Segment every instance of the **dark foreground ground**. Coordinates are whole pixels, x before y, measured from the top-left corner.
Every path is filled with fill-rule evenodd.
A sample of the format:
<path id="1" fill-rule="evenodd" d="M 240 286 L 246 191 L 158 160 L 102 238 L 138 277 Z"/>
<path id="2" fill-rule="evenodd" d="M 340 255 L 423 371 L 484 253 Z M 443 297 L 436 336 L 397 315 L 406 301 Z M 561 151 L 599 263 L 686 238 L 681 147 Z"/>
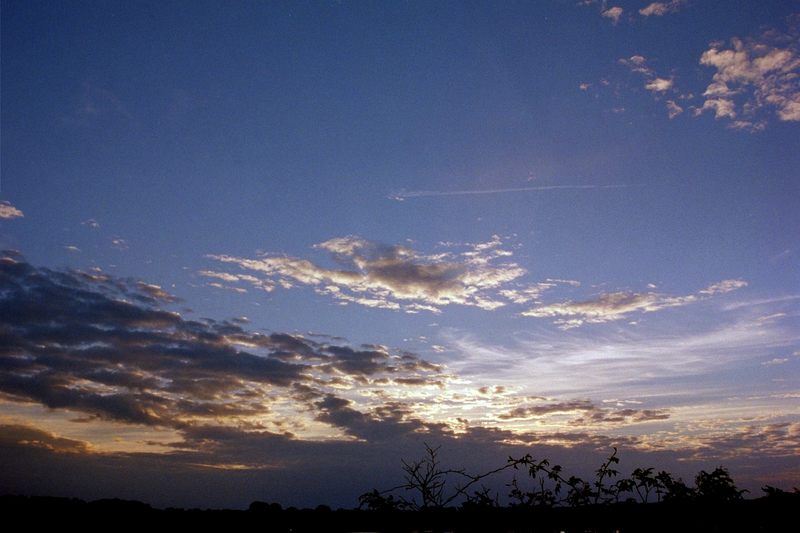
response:
<path id="1" fill-rule="evenodd" d="M 314 510 L 282 509 L 278 505 L 255 502 L 248 511 L 214 510 L 154 509 L 142 502 L 117 500 L 101 500 L 90 502 L 64 498 L 0 496 L 0 510 L 6 524 L 19 522 L 27 528 L 39 525 L 79 526 L 84 529 L 125 527 L 130 528 L 205 527 L 230 529 L 240 527 L 263 532 L 512 532 L 572 533 L 693 532 L 796 532 L 800 518 L 800 497 L 794 493 L 784 496 L 734 502 L 706 503 L 699 502 L 647 504 L 620 504 L 594 507 L 542 509 L 501 508 L 478 510 L 389 511 L 331 510 L 323 506 Z"/>

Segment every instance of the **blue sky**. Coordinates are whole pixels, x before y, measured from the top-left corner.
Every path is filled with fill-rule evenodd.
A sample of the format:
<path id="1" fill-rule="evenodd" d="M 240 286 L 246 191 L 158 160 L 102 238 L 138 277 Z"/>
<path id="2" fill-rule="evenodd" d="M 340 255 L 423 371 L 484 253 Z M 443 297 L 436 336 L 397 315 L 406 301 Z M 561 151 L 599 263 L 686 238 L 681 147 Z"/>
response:
<path id="1" fill-rule="evenodd" d="M 80 451 L 73 456 L 96 466 L 130 452 L 141 469 L 167 459 L 191 487 L 190 455 L 250 477 L 242 496 L 204 496 L 203 504 L 243 505 L 258 495 L 311 504 L 274 481 L 276 468 L 290 476 L 292 460 L 321 446 L 334 457 L 411 453 L 427 434 L 463 451 L 483 445 L 487 461 L 504 461 L 502 447 L 540 444 L 560 453 L 601 453 L 613 443 L 673 465 L 727 463 L 748 483 L 798 484 L 800 275 L 798 270 L 800 169 L 800 2 L 673 1 L 667 2 L 274 2 L 2 3 L 2 171 L 0 191 L 0 247 L 6 251 L 5 328 L 21 340 L 4 360 L 0 420 L 16 452 L 26 453 L 20 429 Z M 267 361 L 291 361 L 304 370 L 290 381 L 229 373 L 240 385 L 205 396 L 193 388 L 168 389 L 178 378 L 119 340 L 54 340 L 20 319 L 15 309 L 49 310 L 35 295 L 52 293 L 54 282 L 76 302 L 119 301 L 151 314 L 167 310 L 182 321 L 131 323 L 118 314 L 104 316 L 105 331 L 128 328 L 178 338 L 201 329 L 227 346 L 216 358 L 251 352 Z M 114 350 L 135 374 L 159 378 L 147 386 L 104 380 L 100 368 L 85 369 L 85 349 L 94 342 Z M 245 445 L 214 453 L 194 433 L 215 428 L 236 433 L 239 443 L 290 433 L 274 457 Z M 63 324 L 95 326 L 96 311 L 77 304 Z M 98 484 L 88 477 L 69 493 L 83 495 L 127 490 Z M 119 397 L 147 418 L 87 398 L 92 394 Z M 18 491 L 56 491 L 12 475 L 2 484 Z M 392 425 L 404 444 L 393 447 L 369 428 Z M 158 502 L 193 502 L 189 491 L 162 489 Z M 244 388 L 259 397 L 259 409 L 220 410 L 240 403 Z M 285 333 L 306 347 L 289 357 L 275 338 Z M 144 473 L 131 490 L 149 494 L 157 483 Z M 71 361 L 57 382 L 47 381 L 58 358 Z M 26 375 L 10 362 L 46 357 Z M 80 399 L 53 396 L 64 388 L 84 390 Z M 179 408 L 176 398 L 203 404 L 206 411 Z M 370 488 L 355 485 L 342 500 Z"/>

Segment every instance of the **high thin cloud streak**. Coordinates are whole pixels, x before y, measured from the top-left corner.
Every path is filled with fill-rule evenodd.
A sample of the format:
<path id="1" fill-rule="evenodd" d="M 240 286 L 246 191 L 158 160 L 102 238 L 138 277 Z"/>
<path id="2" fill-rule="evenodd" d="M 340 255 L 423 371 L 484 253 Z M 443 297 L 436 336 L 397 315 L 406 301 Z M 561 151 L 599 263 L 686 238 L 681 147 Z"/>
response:
<path id="1" fill-rule="evenodd" d="M 425 197 L 463 196 L 474 195 L 499 194 L 518 192 L 547 191 L 556 190 L 580 190 L 603 189 L 614 189 L 631 187 L 631 185 L 621 184 L 611 184 L 609 185 L 562 185 L 534 186 L 490 189 L 468 190 L 444 191 L 402 191 L 390 194 L 389 198 L 393 200 L 402 201 L 407 199 Z"/>

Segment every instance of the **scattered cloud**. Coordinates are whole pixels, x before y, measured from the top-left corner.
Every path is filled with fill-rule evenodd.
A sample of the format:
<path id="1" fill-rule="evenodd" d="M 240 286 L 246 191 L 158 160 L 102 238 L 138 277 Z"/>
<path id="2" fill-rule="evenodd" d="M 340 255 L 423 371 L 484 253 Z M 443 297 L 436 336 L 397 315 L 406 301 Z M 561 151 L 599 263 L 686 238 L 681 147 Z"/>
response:
<path id="1" fill-rule="evenodd" d="M 673 100 L 667 100 L 666 103 L 669 118 L 672 119 L 684 112 L 684 108 L 679 105 Z"/>
<path id="2" fill-rule="evenodd" d="M 743 280 L 724 280 L 699 291 L 695 294 L 683 296 L 672 296 L 651 292 L 644 293 L 622 292 L 605 293 L 593 299 L 577 302 L 570 301 L 539 306 L 523 312 L 522 316 L 541 317 L 551 317 L 558 318 L 555 322 L 565 329 L 577 327 L 587 323 L 600 323 L 618 320 L 625 318 L 630 314 L 636 312 L 652 312 L 671 307 L 683 306 L 694 303 L 703 298 L 725 293 L 747 286 L 747 282 Z"/>
<path id="3" fill-rule="evenodd" d="M 111 245 L 115 248 L 119 250 L 127 250 L 128 248 L 128 244 L 126 240 L 121 238 L 115 237 L 117 238 L 112 238 L 111 243 Z"/>
<path id="4" fill-rule="evenodd" d="M 619 58 L 618 63 L 626 66 L 634 73 L 641 75 L 644 79 L 645 84 L 644 88 L 651 93 L 658 102 L 663 95 L 669 92 L 675 92 L 674 81 L 672 77 L 668 78 L 657 76 L 653 68 L 649 66 L 645 57 L 637 54 L 626 58 Z M 683 108 L 675 103 L 674 99 L 670 99 L 665 102 L 669 119 L 674 118 L 683 112 Z"/>
<path id="5" fill-rule="evenodd" d="M 800 121 L 800 47 L 797 33 L 783 34 L 773 30 L 765 33 L 758 39 L 748 39 L 732 38 L 728 47 L 723 43 L 714 43 L 700 56 L 700 64 L 715 69 L 712 81 L 703 92 L 704 102 L 702 107 L 695 109 L 695 116 L 712 110 L 716 119 L 729 119 L 733 128 L 754 131 L 763 129 L 772 111 L 780 121 Z"/>
<path id="6" fill-rule="evenodd" d="M 79 247 L 72 245 L 65 245 L 63 248 L 67 251 L 73 253 L 78 253 L 81 251 Z"/>
<path id="7" fill-rule="evenodd" d="M 508 259 L 514 253 L 505 249 L 499 236 L 495 236 L 488 242 L 462 246 L 465 251 L 424 254 L 405 246 L 381 244 L 354 236 L 330 239 L 313 247 L 327 252 L 333 261 L 344 268 L 328 268 L 300 258 L 270 255 L 252 259 L 221 255 L 208 256 L 218 262 L 235 265 L 259 276 L 254 282 L 293 288 L 296 284 L 313 287 L 317 293 L 329 296 L 344 304 L 352 303 L 364 306 L 413 312 L 426 311 L 438 312 L 442 306 L 454 304 L 473 306 L 491 311 L 506 304 L 497 292 L 525 274 L 526 270 Z M 240 281 L 253 281 L 238 274 L 230 274 Z"/>
<path id="8" fill-rule="evenodd" d="M 645 84 L 645 88 L 650 91 L 658 93 L 667 91 L 672 88 L 673 84 L 673 80 L 671 79 L 660 78 L 656 77 Z"/>
<path id="9" fill-rule="evenodd" d="M 613 24 L 617 24 L 624 11 L 622 7 L 616 6 L 611 7 L 601 11 L 601 15 L 606 18 L 612 19 Z"/>
<path id="10" fill-rule="evenodd" d="M 24 217 L 23 212 L 14 206 L 8 201 L 0 201 L 0 219 L 9 219 L 20 218 Z"/>
<path id="11" fill-rule="evenodd" d="M 639 10 L 639 14 L 645 17 L 654 16 L 663 16 L 667 14 L 676 12 L 687 4 L 687 0 L 672 0 L 668 2 L 654 2 L 640 9 Z"/>
<path id="12" fill-rule="evenodd" d="M 82 225 L 86 226 L 92 229 L 96 229 L 100 228 L 100 223 L 96 220 L 91 218 L 81 222 L 81 226 Z"/>

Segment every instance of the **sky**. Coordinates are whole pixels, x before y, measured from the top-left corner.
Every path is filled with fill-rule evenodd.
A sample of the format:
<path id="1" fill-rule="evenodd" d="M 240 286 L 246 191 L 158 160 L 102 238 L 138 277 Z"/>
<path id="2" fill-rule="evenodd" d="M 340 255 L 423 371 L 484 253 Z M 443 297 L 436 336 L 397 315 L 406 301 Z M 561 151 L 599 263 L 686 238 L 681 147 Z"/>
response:
<path id="1" fill-rule="evenodd" d="M 419 456 L 425 443 L 440 446 L 449 466 L 482 470 L 502 465 L 509 455 L 546 456 L 581 473 L 591 473 L 614 446 L 619 447 L 623 471 L 647 464 L 685 476 L 721 465 L 756 496 L 764 483 L 790 489 L 800 478 L 800 2 L 730 0 L 479 2 L 3 2 L 1 7 L 0 326 L 0 493 L 135 498 L 160 506 L 246 507 L 254 499 L 300 506 L 356 506 L 358 494 L 400 481 L 400 459 Z"/>

